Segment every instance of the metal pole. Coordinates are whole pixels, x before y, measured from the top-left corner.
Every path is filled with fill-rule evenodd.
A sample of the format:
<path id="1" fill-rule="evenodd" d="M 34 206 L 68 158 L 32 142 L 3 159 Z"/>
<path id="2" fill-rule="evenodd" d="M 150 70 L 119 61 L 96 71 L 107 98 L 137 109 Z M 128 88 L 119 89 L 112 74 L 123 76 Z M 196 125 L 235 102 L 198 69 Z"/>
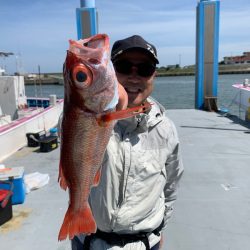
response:
<path id="1" fill-rule="evenodd" d="M 77 8 L 76 11 L 77 32 L 78 39 L 83 39 L 94 35 L 98 33 L 98 15 L 97 11 L 95 7 L 95 0 L 80 0 L 80 2 L 81 8 Z"/>
<path id="2" fill-rule="evenodd" d="M 220 0 L 209 1 L 211 0 L 200 0 L 197 6 L 196 25 L 196 65 L 195 104 L 195 108 L 200 109 L 205 109 L 205 100 L 209 102 L 217 100 L 217 92 L 218 70 L 218 58 L 219 36 L 219 22 Z"/>
<path id="3" fill-rule="evenodd" d="M 95 0 L 80 0 L 81 7 L 88 8 L 95 8 Z"/>
<path id="4" fill-rule="evenodd" d="M 40 97 L 42 98 L 43 95 L 42 90 L 41 76 L 40 67 L 40 65 L 38 65 L 38 71 L 39 77 L 40 91 Z M 41 98 L 42 108 L 43 106 L 43 102 Z"/>

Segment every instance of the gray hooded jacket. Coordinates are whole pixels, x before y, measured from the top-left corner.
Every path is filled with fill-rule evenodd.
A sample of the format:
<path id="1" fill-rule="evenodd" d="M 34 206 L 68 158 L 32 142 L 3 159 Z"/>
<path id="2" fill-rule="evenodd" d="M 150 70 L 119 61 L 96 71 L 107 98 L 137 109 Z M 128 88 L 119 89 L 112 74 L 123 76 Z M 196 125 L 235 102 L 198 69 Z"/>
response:
<path id="1" fill-rule="evenodd" d="M 91 190 L 90 201 L 92 211 L 99 229 L 105 232 L 114 232 L 122 234 L 135 234 L 139 232 L 151 232 L 160 225 L 164 219 L 164 228 L 165 228 L 173 210 L 173 204 L 176 199 L 176 193 L 177 185 L 182 174 L 183 168 L 179 154 L 179 141 L 175 127 L 171 120 L 166 117 L 164 108 L 157 102 L 151 98 L 147 100 L 153 104 L 149 114 L 140 114 L 135 117 L 118 121 L 114 129 L 105 154 L 102 169 L 101 179 L 99 185 Z M 91 244 L 91 249 L 121 249 L 120 247 L 108 246 L 106 242 L 96 238 Z M 127 249 L 140 250 L 145 249 L 145 245 L 140 242 L 127 244 L 123 249 Z M 151 247 L 155 245 L 161 239 L 158 235 L 150 234 L 149 241 Z"/>

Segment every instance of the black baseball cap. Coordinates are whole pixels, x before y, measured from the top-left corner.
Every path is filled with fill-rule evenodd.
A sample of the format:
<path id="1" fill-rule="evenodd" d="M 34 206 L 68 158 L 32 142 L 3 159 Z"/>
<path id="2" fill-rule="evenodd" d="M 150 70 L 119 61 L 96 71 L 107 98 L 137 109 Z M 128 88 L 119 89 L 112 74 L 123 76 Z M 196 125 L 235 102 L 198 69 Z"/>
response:
<path id="1" fill-rule="evenodd" d="M 141 50 L 147 53 L 153 60 L 157 65 L 159 62 L 157 58 L 157 52 L 155 46 L 152 44 L 143 39 L 141 36 L 137 35 L 133 35 L 133 36 L 120 40 L 116 41 L 113 45 L 111 52 L 111 60 L 114 62 L 116 58 L 122 54 L 126 51 L 133 50 Z"/>

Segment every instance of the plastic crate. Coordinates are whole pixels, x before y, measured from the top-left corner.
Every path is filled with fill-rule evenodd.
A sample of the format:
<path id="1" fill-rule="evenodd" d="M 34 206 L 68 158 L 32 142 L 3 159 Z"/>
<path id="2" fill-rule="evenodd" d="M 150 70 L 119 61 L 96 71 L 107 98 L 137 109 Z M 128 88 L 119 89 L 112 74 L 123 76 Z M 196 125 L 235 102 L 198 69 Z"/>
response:
<path id="1" fill-rule="evenodd" d="M 49 152 L 57 148 L 58 146 L 58 137 L 56 136 L 47 136 L 49 137 L 45 137 L 40 140 L 40 151 L 43 152 Z"/>
<path id="2" fill-rule="evenodd" d="M 41 132 L 33 133 L 27 133 L 26 135 L 27 139 L 27 143 L 28 147 L 38 147 L 40 144 L 40 139 L 42 139 L 45 135 L 45 131 L 39 131 Z"/>

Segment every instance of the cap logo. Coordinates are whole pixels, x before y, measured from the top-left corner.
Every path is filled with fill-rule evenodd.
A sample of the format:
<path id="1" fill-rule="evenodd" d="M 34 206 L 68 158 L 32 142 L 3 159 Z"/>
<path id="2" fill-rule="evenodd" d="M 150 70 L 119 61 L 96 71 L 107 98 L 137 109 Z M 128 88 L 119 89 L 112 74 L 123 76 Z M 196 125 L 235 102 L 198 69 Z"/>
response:
<path id="1" fill-rule="evenodd" d="M 147 50 L 151 52 L 154 56 L 155 58 L 156 56 L 156 55 L 151 45 L 149 44 L 147 44 Z"/>
<path id="2" fill-rule="evenodd" d="M 115 55 L 114 53 L 113 57 L 114 58 L 123 53 L 123 50 L 118 51 Z"/>

